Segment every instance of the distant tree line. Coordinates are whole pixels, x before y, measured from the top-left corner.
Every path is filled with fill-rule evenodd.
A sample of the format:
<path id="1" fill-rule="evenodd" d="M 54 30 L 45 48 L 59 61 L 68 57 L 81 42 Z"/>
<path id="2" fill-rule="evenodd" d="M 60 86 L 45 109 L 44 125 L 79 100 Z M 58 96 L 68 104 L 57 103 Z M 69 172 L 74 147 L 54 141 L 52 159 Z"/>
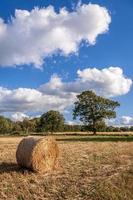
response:
<path id="1" fill-rule="evenodd" d="M 133 131 L 133 126 L 129 127 L 119 127 L 107 126 L 105 122 L 106 119 L 115 118 L 116 116 L 115 108 L 120 105 L 119 104 L 119 103 L 115 101 L 98 96 L 93 92 L 91 91 L 86 91 L 81 93 L 81 94 L 77 96 L 77 100 L 74 105 L 73 116 L 74 119 L 79 118 L 83 125 L 70 125 L 66 123 L 64 118 L 62 114 L 58 111 L 51 110 L 43 114 L 40 118 L 28 119 L 26 118 L 22 121 L 20 121 L 14 122 L 9 119 L 4 117 L 5 116 L 0 116 L 0 134 L 12 134 L 16 135 L 20 134 L 43 133 L 51 134 L 55 132 L 79 132 L 90 131 L 96 134 L 96 132 L 124 132 Z"/>
<path id="2" fill-rule="evenodd" d="M 93 127 L 90 125 L 91 126 L 81 125 L 72 125 L 66 124 L 62 115 L 57 111 L 50 111 L 46 113 L 45 113 L 39 118 L 29 119 L 25 119 L 22 121 L 20 121 L 14 122 L 9 119 L 2 116 L 0 116 L 0 134 L 5 134 L 18 135 L 23 134 L 27 135 L 31 133 L 39 133 L 50 134 L 54 132 L 79 132 L 91 132 L 93 131 Z M 129 127 L 118 127 L 108 126 L 104 123 L 106 122 L 100 122 L 96 124 L 97 133 L 98 132 L 128 132 L 133 131 L 133 126 Z M 62 118 L 57 118 L 60 117 Z M 49 115 L 50 113 L 50 117 Z"/>

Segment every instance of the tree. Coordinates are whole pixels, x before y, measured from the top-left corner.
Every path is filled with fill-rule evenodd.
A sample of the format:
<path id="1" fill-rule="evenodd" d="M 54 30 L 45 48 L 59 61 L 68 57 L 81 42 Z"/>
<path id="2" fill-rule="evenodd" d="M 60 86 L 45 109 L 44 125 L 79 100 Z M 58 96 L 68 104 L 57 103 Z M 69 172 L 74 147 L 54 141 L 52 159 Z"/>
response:
<path id="1" fill-rule="evenodd" d="M 129 127 L 125 126 L 126 127 L 120 127 L 120 130 L 123 132 L 128 132 L 130 130 Z"/>
<path id="2" fill-rule="evenodd" d="M 11 120 L 2 116 L 0 116 L 0 133 L 3 134 L 10 133 L 12 130 L 12 124 Z"/>
<path id="3" fill-rule="evenodd" d="M 21 123 L 22 129 L 23 130 L 25 134 L 29 134 L 30 131 L 32 131 L 33 124 L 32 121 L 28 120 L 30 119 L 25 118 Z"/>
<path id="4" fill-rule="evenodd" d="M 12 134 L 16 134 L 19 135 L 22 131 L 22 129 L 21 122 L 17 121 L 18 122 L 13 122 Z"/>
<path id="5" fill-rule="evenodd" d="M 81 132 L 81 130 L 82 126 L 80 125 L 76 125 L 64 124 L 64 126 L 63 131 L 66 132 Z"/>
<path id="6" fill-rule="evenodd" d="M 59 113 L 61 112 L 50 110 L 52 111 L 48 111 L 48 112 L 43 114 L 40 119 L 40 125 L 41 131 L 51 132 L 51 133 L 59 131 L 62 131 L 63 130 L 64 122 L 64 118 L 62 114 Z"/>
<path id="7" fill-rule="evenodd" d="M 86 125 L 89 126 L 91 125 L 93 130 L 93 133 L 96 134 L 97 128 L 97 124 L 105 119 L 115 118 L 116 116 L 115 108 L 120 105 L 117 101 L 115 101 L 101 97 L 102 96 L 97 96 L 94 92 L 90 91 L 85 91 L 78 95 L 77 96 L 77 100 L 75 103 L 75 107 L 73 111 L 73 118 L 76 119 L 78 115 L 79 116 L 81 121 Z"/>
<path id="8" fill-rule="evenodd" d="M 130 129 L 130 131 L 133 131 L 133 126 L 131 126 Z"/>
<path id="9" fill-rule="evenodd" d="M 106 132 L 107 128 L 107 126 L 104 120 L 100 121 L 97 121 L 95 125 L 96 127 L 97 132 Z M 89 132 L 93 131 L 93 125 L 91 124 L 87 124 L 89 125 L 82 125 L 82 131 L 89 131 Z"/>
<path id="10" fill-rule="evenodd" d="M 38 131 L 38 127 L 40 122 L 40 117 L 36 118 L 30 119 L 31 126 L 30 129 L 31 132 L 37 132 Z"/>

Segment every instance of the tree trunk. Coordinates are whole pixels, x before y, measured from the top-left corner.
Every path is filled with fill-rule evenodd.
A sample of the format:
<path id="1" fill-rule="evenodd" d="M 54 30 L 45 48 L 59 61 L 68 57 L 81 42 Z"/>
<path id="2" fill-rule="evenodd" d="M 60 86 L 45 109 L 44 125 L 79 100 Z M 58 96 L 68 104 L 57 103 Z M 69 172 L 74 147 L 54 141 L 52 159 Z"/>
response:
<path id="1" fill-rule="evenodd" d="M 26 133 L 28 136 L 29 131 L 29 127 L 27 128 L 26 129 Z"/>
<path id="2" fill-rule="evenodd" d="M 96 124 L 94 120 L 93 123 L 93 135 L 96 135 Z"/>

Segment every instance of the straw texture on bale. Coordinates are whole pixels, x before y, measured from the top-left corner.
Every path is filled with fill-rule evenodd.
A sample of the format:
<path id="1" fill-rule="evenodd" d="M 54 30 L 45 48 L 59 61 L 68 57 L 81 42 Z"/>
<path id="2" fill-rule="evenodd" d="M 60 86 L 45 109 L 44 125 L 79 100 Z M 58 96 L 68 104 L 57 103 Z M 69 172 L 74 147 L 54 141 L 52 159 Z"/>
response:
<path id="1" fill-rule="evenodd" d="M 32 137 L 28 137 L 30 138 L 26 138 L 22 139 L 18 146 L 16 153 L 16 156 L 17 162 L 19 166 L 27 168 L 36 172 L 46 172 L 51 171 L 55 169 L 57 165 L 59 152 L 58 146 L 55 140 L 56 139 L 50 138 L 37 139 Z"/>

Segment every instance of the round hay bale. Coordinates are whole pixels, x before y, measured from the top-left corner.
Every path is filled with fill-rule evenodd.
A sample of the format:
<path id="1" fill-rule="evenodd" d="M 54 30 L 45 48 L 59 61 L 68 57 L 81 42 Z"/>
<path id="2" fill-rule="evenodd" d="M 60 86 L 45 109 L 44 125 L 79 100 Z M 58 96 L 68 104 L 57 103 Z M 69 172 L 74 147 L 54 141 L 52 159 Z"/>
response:
<path id="1" fill-rule="evenodd" d="M 57 160 L 59 153 L 58 145 L 57 144 L 55 140 L 51 137 L 41 139 L 37 139 L 32 137 L 30 137 L 22 139 L 18 146 L 16 153 L 16 157 L 18 165 L 25 168 L 32 170 L 36 172 L 46 172 L 51 171 L 55 169 L 57 165 Z"/>

